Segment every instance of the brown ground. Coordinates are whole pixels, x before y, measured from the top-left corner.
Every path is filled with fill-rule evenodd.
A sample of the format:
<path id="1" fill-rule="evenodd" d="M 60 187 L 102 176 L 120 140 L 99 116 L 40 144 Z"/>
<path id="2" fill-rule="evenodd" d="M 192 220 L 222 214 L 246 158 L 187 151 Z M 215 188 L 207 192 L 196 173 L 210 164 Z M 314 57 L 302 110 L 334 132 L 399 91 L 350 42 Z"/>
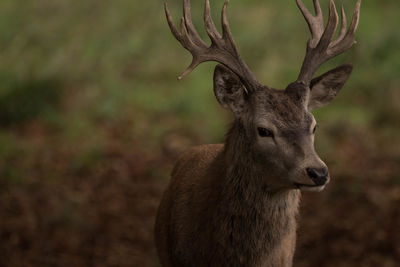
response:
<path id="1" fill-rule="evenodd" d="M 28 179 L 23 182 L 0 179 L 0 266 L 134 266 L 143 267 L 158 266 L 153 241 L 153 224 L 156 211 L 166 180 L 159 177 L 158 169 L 171 169 L 173 159 L 164 155 L 155 156 L 149 151 L 139 151 L 134 141 L 124 145 L 111 141 L 102 148 L 94 164 L 75 165 L 70 163 L 79 151 L 66 145 L 53 146 L 50 138 L 43 138 L 34 128 L 30 130 L 29 142 L 34 144 L 35 157 L 26 159 L 22 156 L 9 159 L 5 164 L 24 166 Z M 316 194 L 304 194 L 301 210 L 298 245 L 294 266 L 379 266 L 388 267 L 400 265 L 400 209 L 399 164 L 389 151 L 377 156 L 374 147 L 364 147 L 358 136 L 348 135 L 338 141 L 336 151 L 343 160 L 330 164 L 334 179 L 327 191 Z M 44 179 L 48 173 L 58 173 L 59 179 Z M 110 140 L 118 139 L 118 132 L 110 131 Z"/>

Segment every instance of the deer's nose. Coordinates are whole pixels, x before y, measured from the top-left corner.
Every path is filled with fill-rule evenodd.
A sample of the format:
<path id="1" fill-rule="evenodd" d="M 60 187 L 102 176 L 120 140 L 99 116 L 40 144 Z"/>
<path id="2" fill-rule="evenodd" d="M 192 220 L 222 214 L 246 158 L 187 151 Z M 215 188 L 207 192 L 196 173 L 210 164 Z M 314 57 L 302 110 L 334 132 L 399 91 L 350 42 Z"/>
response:
<path id="1" fill-rule="evenodd" d="M 325 166 L 325 168 L 308 168 L 306 169 L 307 173 L 312 180 L 317 186 L 321 186 L 326 184 L 328 180 L 328 170 Z"/>

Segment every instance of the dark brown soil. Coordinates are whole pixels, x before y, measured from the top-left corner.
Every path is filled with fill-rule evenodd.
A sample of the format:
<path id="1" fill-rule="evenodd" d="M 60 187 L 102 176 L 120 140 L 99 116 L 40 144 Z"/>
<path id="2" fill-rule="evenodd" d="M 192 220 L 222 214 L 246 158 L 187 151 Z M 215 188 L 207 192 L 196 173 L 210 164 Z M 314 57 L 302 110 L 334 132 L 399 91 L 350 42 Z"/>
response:
<path id="1" fill-rule="evenodd" d="M 44 140 L 38 138 L 34 157 L 29 159 L 10 159 L 6 164 L 29 166 L 25 173 L 29 177 L 22 182 L 0 178 L 0 266 L 97 266 L 132 266 L 145 267 L 158 266 L 153 240 L 153 227 L 156 210 L 167 181 L 159 175 L 161 171 L 171 169 L 173 160 L 162 155 L 154 156 L 149 152 L 139 151 L 134 142 L 123 146 L 116 142 L 105 144 L 95 163 L 87 166 L 70 166 L 77 152 L 67 146 L 53 147 L 44 145 Z M 342 161 L 330 164 L 333 180 L 328 189 L 322 193 L 304 194 L 302 201 L 295 266 L 364 266 L 379 266 L 388 267 L 400 265 L 400 209 L 399 164 L 389 154 L 376 156 L 349 139 L 338 142 L 337 150 Z M 57 173 L 57 179 L 48 178 L 48 173 Z"/>

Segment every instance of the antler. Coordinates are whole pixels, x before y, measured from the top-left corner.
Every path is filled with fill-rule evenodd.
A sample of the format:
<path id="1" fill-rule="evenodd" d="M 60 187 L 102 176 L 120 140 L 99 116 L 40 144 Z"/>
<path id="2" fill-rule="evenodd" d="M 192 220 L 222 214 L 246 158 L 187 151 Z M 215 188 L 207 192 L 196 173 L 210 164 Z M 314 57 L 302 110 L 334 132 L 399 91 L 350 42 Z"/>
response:
<path id="1" fill-rule="evenodd" d="M 200 63 L 208 61 L 215 61 L 224 65 L 237 74 L 248 90 L 254 90 L 259 84 L 247 65 L 241 58 L 234 42 L 227 18 L 227 11 L 228 0 L 224 4 L 222 11 L 222 36 L 217 30 L 210 13 L 210 4 L 209 0 L 205 0 L 205 5 L 204 20 L 206 31 L 211 41 L 211 45 L 209 46 L 201 39 L 194 26 L 192 21 L 190 9 L 190 0 L 184 0 L 183 12 L 184 16 L 181 20 L 181 31 L 178 30 L 172 21 L 172 19 L 166 2 L 165 5 L 165 10 L 168 23 L 172 33 L 185 49 L 186 49 L 192 54 L 193 58 L 192 62 L 190 65 L 182 74 L 178 79 L 181 79 L 193 71 Z"/>
<path id="2" fill-rule="evenodd" d="M 342 22 L 338 38 L 334 42 L 332 40 L 338 25 L 338 16 L 335 4 L 333 0 L 330 0 L 330 9 L 328 22 L 326 27 L 324 29 L 324 21 L 320 5 L 318 0 L 314 0 L 315 16 L 310 13 L 301 0 L 296 0 L 297 4 L 309 26 L 312 36 L 308 42 L 306 55 L 297 81 L 309 84 L 314 74 L 321 64 L 334 57 L 344 52 L 352 47 L 356 43 L 355 38 L 355 33 L 357 29 L 359 20 L 361 0 L 358 0 L 354 10 L 353 18 L 349 28 L 347 31 L 347 20 L 343 6 L 342 5 L 341 12 Z"/>

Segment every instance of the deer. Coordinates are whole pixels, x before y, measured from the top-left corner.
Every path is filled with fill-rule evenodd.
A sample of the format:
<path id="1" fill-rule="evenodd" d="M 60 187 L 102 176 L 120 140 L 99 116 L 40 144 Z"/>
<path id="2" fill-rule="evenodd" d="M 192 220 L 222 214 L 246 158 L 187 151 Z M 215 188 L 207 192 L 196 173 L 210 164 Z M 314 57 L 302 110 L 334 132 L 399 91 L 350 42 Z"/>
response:
<path id="1" fill-rule="evenodd" d="M 314 78 L 315 73 L 323 63 L 347 51 L 356 43 L 355 34 L 359 23 L 361 0 L 356 2 L 351 23 L 348 27 L 345 11 L 341 7 L 341 26 L 335 39 L 339 21 L 339 16 L 334 0 L 329 1 L 329 16 L 326 27 L 319 1 L 313 0 L 315 15 L 309 11 L 301 0 L 296 0 L 297 5 L 305 19 L 311 32 L 311 36 L 307 44 L 305 56 L 297 80 L 291 83 L 284 89 L 276 89 L 260 84 L 240 55 L 232 35 L 227 16 L 228 0 L 224 4 L 222 10 L 222 34 L 218 31 L 211 16 L 209 0 L 205 1 L 204 19 L 205 29 L 211 41 L 210 46 L 201 38 L 192 22 L 190 0 L 183 0 L 183 14 L 180 31 L 174 24 L 166 2 L 164 7 L 168 24 L 173 35 L 185 49 L 192 53 L 193 61 L 178 79 L 182 79 L 203 62 L 210 61 L 216 62 L 213 80 L 215 96 L 220 105 L 233 113 L 234 120 L 223 144 L 200 145 L 184 152 L 173 168 L 172 177 L 159 205 L 155 225 L 155 242 L 161 265 L 178 267 L 227 266 L 267 267 L 292 266 L 296 243 L 297 221 L 301 192 L 321 192 L 330 181 L 330 174 L 326 165 L 317 154 L 314 147 L 314 138 L 316 130 L 316 121 L 310 111 L 326 105 L 334 99 L 347 81 L 353 69 L 352 64 L 344 64 Z"/>

